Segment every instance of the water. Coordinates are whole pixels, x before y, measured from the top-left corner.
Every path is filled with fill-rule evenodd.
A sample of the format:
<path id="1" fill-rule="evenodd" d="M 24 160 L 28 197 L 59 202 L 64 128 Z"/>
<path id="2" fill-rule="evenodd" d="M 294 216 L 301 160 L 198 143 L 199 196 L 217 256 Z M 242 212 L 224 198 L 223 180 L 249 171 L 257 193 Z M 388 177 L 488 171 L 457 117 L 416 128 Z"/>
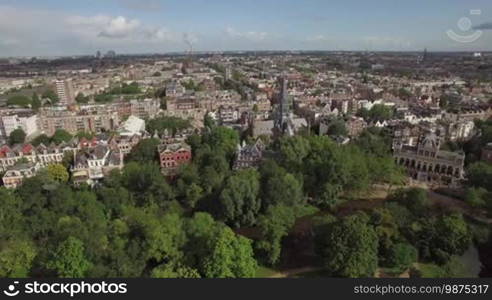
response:
<path id="1" fill-rule="evenodd" d="M 465 270 L 465 274 L 470 277 L 479 277 L 480 274 L 482 270 L 482 264 L 480 260 L 480 257 L 478 249 L 474 246 L 472 246 L 460 257 L 460 261 L 463 263 Z"/>

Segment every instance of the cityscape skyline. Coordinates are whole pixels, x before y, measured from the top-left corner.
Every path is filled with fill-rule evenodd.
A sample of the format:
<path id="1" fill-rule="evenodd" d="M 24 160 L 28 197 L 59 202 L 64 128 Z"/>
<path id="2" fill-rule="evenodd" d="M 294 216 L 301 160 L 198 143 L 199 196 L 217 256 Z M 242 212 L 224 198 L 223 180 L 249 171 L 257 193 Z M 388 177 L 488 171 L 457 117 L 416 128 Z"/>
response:
<path id="1" fill-rule="evenodd" d="M 305 51 L 310 50 L 333 51 L 422 51 L 425 47 L 430 51 L 492 51 L 491 16 L 491 4 L 481 0 L 463 1 L 444 1 L 400 3 L 384 0 L 373 3 L 362 3 L 358 1 L 279 1 L 275 0 L 228 4 L 224 1 L 209 2 L 198 0 L 187 1 L 186 4 L 171 0 L 166 1 L 152 0 L 141 1 L 131 0 L 83 1 L 77 4 L 54 0 L 40 2 L 28 0 L 22 1 L 1 0 L 0 5 L 0 57 L 83 55 L 93 54 L 97 51 L 114 50 L 118 53 L 128 54 L 139 53 L 161 53 L 189 51 L 191 47 L 197 52 L 218 51 Z M 480 37 L 470 42 L 455 41 L 446 34 L 450 29 L 462 36 L 468 36 L 480 31 Z"/>

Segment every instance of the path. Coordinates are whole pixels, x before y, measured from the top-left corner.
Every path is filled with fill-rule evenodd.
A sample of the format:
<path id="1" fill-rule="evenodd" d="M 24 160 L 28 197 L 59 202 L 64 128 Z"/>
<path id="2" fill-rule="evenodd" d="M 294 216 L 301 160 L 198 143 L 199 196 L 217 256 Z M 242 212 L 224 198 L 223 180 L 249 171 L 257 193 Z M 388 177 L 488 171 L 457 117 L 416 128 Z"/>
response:
<path id="1" fill-rule="evenodd" d="M 309 273 L 314 272 L 320 271 L 324 268 L 320 267 L 319 267 L 310 266 L 306 267 L 291 269 L 280 271 L 268 277 L 271 278 L 286 278 L 301 274 Z"/>

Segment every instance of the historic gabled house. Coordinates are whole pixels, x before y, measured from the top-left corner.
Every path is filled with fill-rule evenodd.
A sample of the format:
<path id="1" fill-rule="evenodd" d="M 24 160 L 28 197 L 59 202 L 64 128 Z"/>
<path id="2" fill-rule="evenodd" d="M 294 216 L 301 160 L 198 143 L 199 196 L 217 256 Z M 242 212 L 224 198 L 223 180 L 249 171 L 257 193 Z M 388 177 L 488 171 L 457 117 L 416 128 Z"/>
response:
<path id="1" fill-rule="evenodd" d="M 461 153 L 440 150 L 441 143 L 441 139 L 433 133 L 431 133 L 421 137 L 416 146 L 407 145 L 396 138 L 393 144 L 393 153 L 396 163 L 406 168 L 410 176 L 414 179 L 419 181 L 447 185 L 457 185 L 464 176 L 464 165 L 465 155 Z"/>
<path id="2" fill-rule="evenodd" d="M 177 169 L 182 165 L 187 163 L 191 161 L 192 157 L 191 147 L 187 144 L 183 142 L 179 142 L 181 143 L 163 144 L 159 145 L 157 150 L 158 152 L 162 173 L 167 176 L 171 176 L 176 174 Z"/>
<path id="3" fill-rule="evenodd" d="M 263 158 L 263 151 L 265 150 L 265 146 L 261 140 L 262 139 L 258 139 L 254 144 L 246 144 L 244 141 L 243 144 L 238 146 L 234 163 L 233 168 L 235 170 L 254 167 L 257 167 Z"/>

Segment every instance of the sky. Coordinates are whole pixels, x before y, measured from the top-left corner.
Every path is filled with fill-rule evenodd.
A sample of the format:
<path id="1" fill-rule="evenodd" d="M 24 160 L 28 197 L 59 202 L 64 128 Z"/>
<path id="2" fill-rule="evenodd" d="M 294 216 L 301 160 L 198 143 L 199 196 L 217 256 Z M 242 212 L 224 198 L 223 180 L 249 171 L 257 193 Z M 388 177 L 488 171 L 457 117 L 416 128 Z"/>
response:
<path id="1" fill-rule="evenodd" d="M 430 51 L 492 51 L 492 1 L 488 0 L 279 0 L 81 0 L 74 1 L 60 0 L 0 0 L 0 57 L 19 56 L 50 56 L 95 54 L 98 50 L 104 53 L 110 49 L 120 53 L 162 53 L 178 51 L 186 51 L 192 47 L 194 51 L 273 50 L 308 50 L 421 51 L 426 48 Z"/>

